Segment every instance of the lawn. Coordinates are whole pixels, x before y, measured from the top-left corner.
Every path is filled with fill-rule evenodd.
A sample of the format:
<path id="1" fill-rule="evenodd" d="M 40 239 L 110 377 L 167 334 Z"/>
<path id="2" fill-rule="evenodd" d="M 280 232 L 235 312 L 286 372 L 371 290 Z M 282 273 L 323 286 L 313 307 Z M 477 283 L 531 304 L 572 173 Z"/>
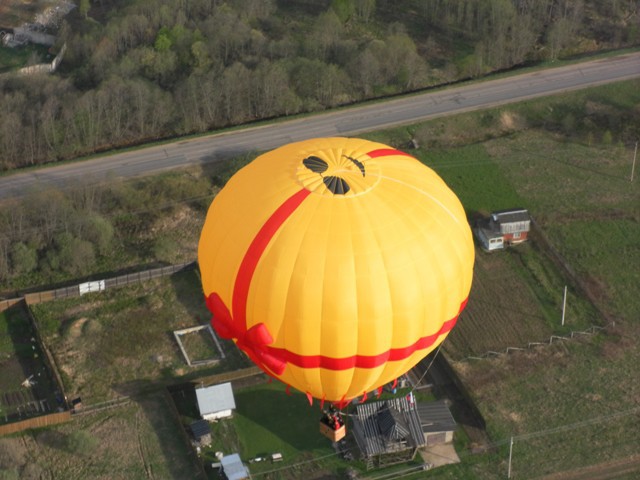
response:
<path id="1" fill-rule="evenodd" d="M 34 60 L 38 63 L 51 62 L 55 55 L 49 54 L 47 47 L 30 44 L 25 46 L 15 48 L 5 47 L 4 45 L 0 45 L 0 73 L 17 69 L 27 66 L 29 60 Z"/>

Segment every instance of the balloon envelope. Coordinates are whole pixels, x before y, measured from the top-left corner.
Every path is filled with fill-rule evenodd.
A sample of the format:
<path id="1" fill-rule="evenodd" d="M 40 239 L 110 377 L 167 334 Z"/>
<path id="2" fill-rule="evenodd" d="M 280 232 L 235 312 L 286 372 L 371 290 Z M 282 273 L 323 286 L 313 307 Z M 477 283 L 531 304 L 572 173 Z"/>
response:
<path id="1" fill-rule="evenodd" d="M 221 336 L 232 339 L 267 373 L 314 397 L 333 402 L 344 402 L 395 380 L 439 345 L 453 327 L 468 298 L 471 285 L 474 253 L 471 231 L 459 200 L 438 175 L 413 157 L 385 145 L 361 139 L 321 138 L 286 145 L 260 156 L 236 173 L 216 196 L 209 209 L 199 242 L 198 257 L 204 294 L 213 316 L 212 325 Z"/>

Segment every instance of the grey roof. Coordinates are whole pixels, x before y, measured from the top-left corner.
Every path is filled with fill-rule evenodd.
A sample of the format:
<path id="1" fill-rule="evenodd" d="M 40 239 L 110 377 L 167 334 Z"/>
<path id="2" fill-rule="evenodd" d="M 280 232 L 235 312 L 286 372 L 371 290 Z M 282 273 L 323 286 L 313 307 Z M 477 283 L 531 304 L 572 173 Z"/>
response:
<path id="1" fill-rule="evenodd" d="M 388 442 L 391 441 L 400 441 L 409 436 L 409 431 L 405 421 L 399 411 L 387 404 L 378 411 L 377 419 L 378 425 L 382 434 Z"/>
<path id="2" fill-rule="evenodd" d="M 423 432 L 426 433 L 448 431 L 453 431 L 456 427 L 456 423 L 449 409 L 444 400 L 439 400 L 439 401 L 419 403 L 417 407 Z"/>
<path id="3" fill-rule="evenodd" d="M 522 208 L 514 208 L 510 209 L 495 211 L 491 213 L 491 217 L 497 222 L 501 224 L 516 222 L 525 222 L 530 221 L 530 217 L 528 211 Z"/>
<path id="4" fill-rule="evenodd" d="M 190 423 L 190 429 L 192 432 L 194 437 L 197 439 L 201 438 L 201 437 L 211 433 L 209 422 L 205 420 L 198 420 Z"/>
<path id="5" fill-rule="evenodd" d="M 242 462 L 238 454 L 232 454 L 222 457 L 221 462 L 220 462 L 225 475 L 228 480 L 242 480 L 250 478 L 250 474 L 248 469 Z"/>
<path id="6" fill-rule="evenodd" d="M 424 446 L 425 442 L 415 401 L 411 401 L 404 397 L 367 403 L 356 406 L 356 415 L 353 418 L 353 432 L 359 447 L 363 454 L 368 457 L 389 452 Z"/>
<path id="7" fill-rule="evenodd" d="M 232 387 L 230 382 L 196 389 L 196 394 L 199 411 L 203 415 L 214 413 L 236 408 Z"/>

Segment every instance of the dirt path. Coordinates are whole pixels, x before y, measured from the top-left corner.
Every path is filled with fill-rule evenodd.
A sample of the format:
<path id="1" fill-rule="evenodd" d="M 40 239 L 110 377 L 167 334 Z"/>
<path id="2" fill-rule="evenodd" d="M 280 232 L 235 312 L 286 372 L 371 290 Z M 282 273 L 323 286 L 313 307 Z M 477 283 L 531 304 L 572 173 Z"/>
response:
<path id="1" fill-rule="evenodd" d="M 623 459 L 599 464 L 593 466 L 576 469 L 571 471 L 561 472 L 539 478 L 539 480 L 611 480 L 621 478 L 626 475 L 629 475 L 634 473 L 638 474 L 638 478 L 640 478 L 640 454 Z"/>

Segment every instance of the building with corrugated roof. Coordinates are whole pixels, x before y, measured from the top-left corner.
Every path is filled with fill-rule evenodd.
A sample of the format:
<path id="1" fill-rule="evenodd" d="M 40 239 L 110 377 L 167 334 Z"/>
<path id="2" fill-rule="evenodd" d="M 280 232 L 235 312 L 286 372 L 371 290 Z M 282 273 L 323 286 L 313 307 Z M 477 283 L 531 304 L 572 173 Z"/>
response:
<path id="1" fill-rule="evenodd" d="M 418 411 L 413 396 L 409 396 L 387 400 L 365 403 L 357 406 L 352 429 L 357 444 L 368 468 L 381 467 L 398 463 L 402 463 L 413 459 L 418 448 L 425 445 L 425 440 Z"/>

